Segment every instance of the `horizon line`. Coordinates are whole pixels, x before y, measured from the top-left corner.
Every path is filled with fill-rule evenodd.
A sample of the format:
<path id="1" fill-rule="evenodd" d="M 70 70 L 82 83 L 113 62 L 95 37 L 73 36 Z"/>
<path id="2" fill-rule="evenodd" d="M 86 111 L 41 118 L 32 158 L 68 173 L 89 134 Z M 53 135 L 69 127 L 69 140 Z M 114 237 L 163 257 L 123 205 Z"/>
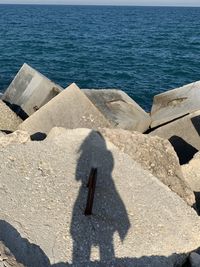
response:
<path id="1" fill-rule="evenodd" d="M 134 5 L 112 4 L 72 4 L 56 3 L 58 4 L 50 3 L 0 3 L 0 5 L 23 5 L 38 6 L 36 5 L 45 6 L 102 6 L 119 7 L 185 7 L 190 8 L 188 7 L 195 8 L 200 8 L 200 4 L 199 6 L 191 5 Z"/>

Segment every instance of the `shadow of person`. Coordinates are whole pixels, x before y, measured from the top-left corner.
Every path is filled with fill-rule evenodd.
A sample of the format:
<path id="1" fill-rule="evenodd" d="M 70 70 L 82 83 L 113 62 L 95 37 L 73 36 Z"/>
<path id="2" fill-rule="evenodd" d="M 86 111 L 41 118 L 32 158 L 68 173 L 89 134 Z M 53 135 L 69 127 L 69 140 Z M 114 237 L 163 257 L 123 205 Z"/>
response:
<path id="1" fill-rule="evenodd" d="M 90 260 L 92 249 L 94 247 L 99 247 L 100 262 L 107 262 L 115 258 L 114 243 L 114 234 L 117 232 L 122 242 L 124 240 L 130 227 L 130 224 L 126 209 L 115 186 L 112 176 L 112 172 L 114 165 L 114 160 L 111 152 L 107 149 L 105 141 L 103 137 L 99 133 L 92 131 L 83 142 L 78 151 L 80 155 L 78 160 L 75 179 L 82 182 L 74 206 L 70 230 L 73 241 L 73 263 L 80 262 L 89 262 Z M 84 212 L 86 204 L 88 190 L 87 186 L 88 178 L 91 168 L 97 168 L 97 179 L 92 216 L 85 216 Z"/>
<path id="2" fill-rule="evenodd" d="M 165 256 L 158 256 L 154 255 L 150 256 L 144 256 L 137 258 L 132 258 L 128 257 L 124 258 L 117 258 L 113 260 L 111 265 L 109 262 L 103 263 L 100 261 L 96 261 L 90 262 L 86 265 L 85 263 L 76 263 L 78 264 L 64 262 L 60 262 L 53 264 L 51 264 L 47 256 L 44 252 L 38 245 L 31 243 L 26 239 L 21 237 L 20 233 L 10 224 L 4 220 L 0 220 L 0 242 L 3 241 L 3 243 L 10 251 L 6 250 L 5 260 L 3 256 L 3 261 L 0 262 L 0 266 L 18 266 L 18 263 L 20 263 L 25 267 L 86 267 L 84 266 L 93 267 L 121 266 L 125 267 L 136 266 L 140 267 L 149 266 L 157 267 L 164 266 L 170 267 L 175 266 L 174 263 L 177 263 L 177 259 L 183 259 L 179 262 L 185 262 L 185 264 L 179 266 L 185 267 L 189 267 L 188 255 L 191 251 L 187 253 L 181 254 L 173 254 L 167 257 Z M 13 255 L 17 261 L 15 265 L 14 261 L 10 261 L 9 258 Z M 200 248 L 194 250 L 199 254 Z M 3 247 L 0 247 L 0 251 L 4 253 L 1 249 Z"/>

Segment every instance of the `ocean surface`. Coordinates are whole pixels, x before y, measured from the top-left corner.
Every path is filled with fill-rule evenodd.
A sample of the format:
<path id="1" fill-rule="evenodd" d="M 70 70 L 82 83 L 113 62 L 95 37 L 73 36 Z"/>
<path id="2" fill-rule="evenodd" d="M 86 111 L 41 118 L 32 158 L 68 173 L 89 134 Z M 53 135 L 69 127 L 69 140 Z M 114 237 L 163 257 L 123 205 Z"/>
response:
<path id="1" fill-rule="evenodd" d="M 200 79 L 200 8 L 151 7 L 123 7 L 101 6 L 66 6 L 12 5 L 0 5 L 0 91 L 4 91 L 8 86 L 21 66 L 25 62 L 38 70 L 52 80 L 64 87 L 75 81 L 80 88 L 114 88 L 123 90 L 144 108 L 149 111 L 151 107 L 153 96 L 164 91 L 175 88 Z"/>

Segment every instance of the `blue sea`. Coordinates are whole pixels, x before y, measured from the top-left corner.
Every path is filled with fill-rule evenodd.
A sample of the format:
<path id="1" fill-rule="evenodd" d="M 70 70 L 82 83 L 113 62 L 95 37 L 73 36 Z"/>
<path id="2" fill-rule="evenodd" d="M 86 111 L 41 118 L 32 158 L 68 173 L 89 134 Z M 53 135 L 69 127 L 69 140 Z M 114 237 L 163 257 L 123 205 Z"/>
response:
<path id="1" fill-rule="evenodd" d="M 75 81 L 80 88 L 111 88 L 122 89 L 147 111 L 151 108 L 152 100 L 154 95 L 165 91 L 200 79 L 200 8 L 152 7 L 83 6 L 55 6 L 23 5 L 0 5 L 0 91 L 4 91 L 8 86 L 21 66 L 25 62 L 38 70 L 52 80 L 64 87 Z"/>

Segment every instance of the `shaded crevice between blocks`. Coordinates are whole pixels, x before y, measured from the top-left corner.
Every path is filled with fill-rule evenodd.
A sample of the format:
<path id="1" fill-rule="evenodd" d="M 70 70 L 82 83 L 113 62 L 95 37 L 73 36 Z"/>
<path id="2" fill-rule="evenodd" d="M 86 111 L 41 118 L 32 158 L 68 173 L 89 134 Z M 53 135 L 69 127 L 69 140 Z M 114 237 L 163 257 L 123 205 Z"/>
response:
<path id="1" fill-rule="evenodd" d="M 195 129 L 199 136 L 200 136 L 200 115 L 199 115 L 197 116 L 196 116 L 192 118 L 191 117 L 191 121 Z"/>
<path id="2" fill-rule="evenodd" d="M 144 134 L 148 134 L 154 131 L 155 130 L 156 130 L 166 125 L 176 121 L 185 117 L 189 115 L 191 113 L 188 113 L 186 114 L 174 119 L 167 122 L 159 125 L 155 127 L 151 128 L 151 125 L 150 128 L 145 132 L 144 133 Z"/>
<path id="3" fill-rule="evenodd" d="M 198 192 L 194 191 L 195 199 L 195 205 L 194 203 L 193 207 L 196 211 L 199 216 L 200 216 L 200 192 Z"/>
<path id="4" fill-rule="evenodd" d="M 182 138 L 178 136 L 175 135 L 171 137 L 170 136 L 169 141 L 174 148 L 175 151 L 179 159 L 179 161 L 180 165 L 187 164 L 193 157 L 198 151 L 197 149 L 190 144 L 188 143 Z"/>
<path id="5" fill-rule="evenodd" d="M 15 104 L 12 104 L 4 100 L 2 101 L 18 116 L 23 120 L 25 120 L 29 117 L 27 113 L 19 106 Z"/>

